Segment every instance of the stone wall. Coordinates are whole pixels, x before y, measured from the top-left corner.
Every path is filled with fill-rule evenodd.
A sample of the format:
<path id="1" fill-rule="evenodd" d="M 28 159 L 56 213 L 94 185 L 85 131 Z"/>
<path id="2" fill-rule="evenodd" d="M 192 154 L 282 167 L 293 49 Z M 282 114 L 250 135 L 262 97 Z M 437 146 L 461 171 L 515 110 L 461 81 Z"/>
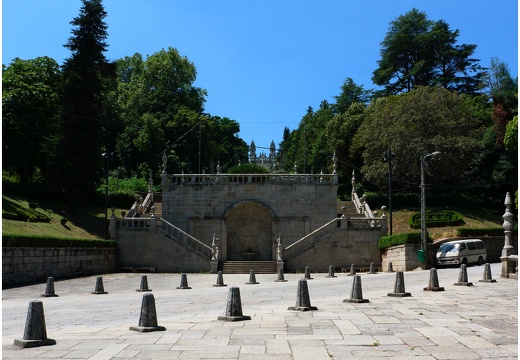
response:
<path id="1" fill-rule="evenodd" d="M 333 265 L 337 272 L 342 268 L 350 268 L 351 263 L 361 267 L 369 267 L 371 262 L 377 267 L 381 266 L 381 260 L 380 251 L 378 247 L 378 240 L 382 236 L 381 231 L 375 230 L 366 230 L 340 229 L 308 251 L 300 255 L 285 261 L 285 271 L 290 272 L 303 272 L 305 267 L 308 266 L 312 272 L 328 272 L 329 265 Z"/>
<path id="2" fill-rule="evenodd" d="M 383 252 L 382 257 L 382 270 L 387 271 L 389 262 L 392 262 L 393 271 L 411 271 L 421 266 L 417 255 L 417 251 L 421 248 L 420 244 L 407 244 L 405 245 L 400 245 L 391 247 L 387 249 Z"/>
<path id="3" fill-rule="evenodd" d="M 24 247 L 13 248 L 11 247 L 2 247 L 2 284 L 3 288 L 31 283 L 46 282 L 48 277 L 54 277 L 55 279 L 76 277 L 83 276 L 107 273 L 113 272 L 115 268 L 117 250 L 114 248 L 46 248 Z"/>
<path id="4" fill-rule="evenodd" d="M 233 223 L 227 220 L 235 218 L 247 225 L 247 213 L 253 206 L 270 215 L 271 221 L 267 242 L 273 247 L 278 234 L 282 234 L 284 244 L 289 245 L 337 216 L 336 202 L 337 186 L 331 183 L 264 183 L 260 182 L 242 183 L 225 183 L 213 181 L 208 183 L 169 183 L 163 185 L 162 208 L 162 218 L 210 246 L 213 234 L 221 240 L 222 259 L 227 260 L 227 250 L 235 245 L 233 236 L 238 230 L 252 238 L 265 237 L 265 230 L 255 232 L 255 227 L 239 228 L 229 228 Z M 275 260 L 272 252 L 270 260 Z"/>
<path id="5" fill-rule="evenodd" d="M 186 247 L 171 239 L 159 231 L 148 231 L 122 230 L 118 232 L 117 244 L 118 242 L 118 252 L 117 267 L 155 267 L 156 272 L 210 272 L 210 264 L 209 260 L 189 251 Z"/>

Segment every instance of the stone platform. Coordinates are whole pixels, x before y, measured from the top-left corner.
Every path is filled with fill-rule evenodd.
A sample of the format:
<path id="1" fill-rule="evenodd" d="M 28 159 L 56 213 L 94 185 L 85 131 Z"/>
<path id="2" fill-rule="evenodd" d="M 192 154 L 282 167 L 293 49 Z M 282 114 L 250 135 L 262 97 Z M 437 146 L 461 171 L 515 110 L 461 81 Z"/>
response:
<path id="1" fill-rule="evenodd" d="M 224 274 L 224 281 L 229 287 L 214 287 L 216 274 L 187 274 L 191 290 L 177 290 L 181 274 L 147 274 L 148 283 L 155 298 L 158 325 L 167 328 L 163 332 L 137 333 L 128 329 L 138 324 L 143 293 L 136 291 L 140 283 L 140 274 L 124 273 L 103 275 L 104 290 L 109 294 L 92 295 L 97 276 L 55 282 L 55 290 L 59 297 L 39 298 L 45 287 L 45 283 L 2 290 L 2 359 L 50 358 L 61 359 L 236 359 L 240 360 L 265 359 L 283 360 L 382 359 L 518 359 L 518 280 L 500 278 L 500 263 L 490 265 L 495 283 L 481 283 L 484 267 L 472 266 L 467 268 L 468 277 L 475 285 L 471 287 L 452 286 L 458 277 L 459 268 L 438 269 L 439 283 L 446 291 L 434 293 L 423 291 L 429 280 L 429 271 L 404 272 L 406 290 L 412 297 L 398 298 L 386 296 L 394 287 L 395 273 L 361 274 L 363 296 L 371 302 L 360 304 L 343 302 L 350 294 L 353 279 L 345 274 L 339 274 L 334 278 L 327 278 L 328 273 L 313 273 L 308 285 L 311 303 L 320 310 L 304 312 L 288 311 L 296 302 L 298 280 L 304 275 L 285 273 L 286 282 L 275 282 L 277 274 L 258 274 L 256 285 L 246 285 L 249 274 Z M 28 306 L 35 298 L 43 301 L 48 338 L 56 339 L 57 345 L 26 349 L 15 348 L 14 340 L 23 336 Z M 226 303 L 230 286 L 240 287 L 243 313 L 251 317 L 251 321 L 227 322 L 216 320 L 226 312 Z"/>

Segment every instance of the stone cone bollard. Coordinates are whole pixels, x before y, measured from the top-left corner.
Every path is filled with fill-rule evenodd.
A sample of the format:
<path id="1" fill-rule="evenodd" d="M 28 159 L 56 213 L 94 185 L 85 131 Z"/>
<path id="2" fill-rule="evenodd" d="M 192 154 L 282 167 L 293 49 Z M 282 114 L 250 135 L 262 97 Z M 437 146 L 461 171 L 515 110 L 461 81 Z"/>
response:
<path id="1" fill-rule="evenodd" d="M 284 272 L 282 268 L 281 268 L 277 270 L 278 277 L 277 275 L 277 280 L 274 281 L 276 282 L 287 282 L 287 281 L 284 277 Z"/>
<path id="2" fill-rule="evenodd" d="M 388 268 L 387 272 L 392 273 L 393 271 L 393 267 L 392 262 L 389 262 L 388 264 Z"/>
<path id="3" fill-rule="evenodd" d="M 230 321 L 236 321 L 251 320 L 251 317 L 243 315 L 241 302 L 240 291 L 238 287 L 231 287 L 229 290 L 225 316 L 219 316 L 217 320 Z"/>
<path id="4" fill-rule="evenodd" d="M 29 303 L 26 322 L 24 332 L 23 339 L 15 339 L 14 344 L 19 347 L 24 348 L 37 347 L 42 346 L 55 345 L 56 341 L 52 339 L 48 339 L 47 337 L 43 305 L 41 301 L 36 300 Z"/>
<path id="5" fill-rule="evenodd" d="M 255 271 L 254 270 L 250 270 L 250 273 L 249 282 L 245 284 L 258 284 L 257 280 L 256 282 L 256 278 Z"/>
<path id="6" fill-rule="evenodd" d="M 329 269 L 327 278 L 332 278 L 337 277 L 337 275 L 336 277 L 334 273 L 334 269 L 333 265 L 329 265 Z"/>
<path id="7" fill-rule="evenodd" d="M 145 293 L 143 297 L 140 316 L 139 321 L 139 325 L 128 328 L 133 331 L 144 332 L 163 331 L 167 330 L 162 326 L 158 326 L 157 316 L 156 312 L 155 301 L 153 294 L 149 293 Z"/>
<path id="8" fill-rule="evenodd" d="M 430 270 L 430 274 L 429 285 L 422 290 L 427 291 L 445 291 L 444 287 L 440 287 L 438 279 L 437 270 L 436 268 L 431 268 Z"/>
<path id="9" fill-rule="evenodd" d="M 227 286 L 228 285 L 224 284 L 223 278 L 222 271 L 218 271 L 217 276 L 216 284 L 215 284 L 212 286 L 219 287 Z"/>
<path id="10" fill-rule="evenodd" d="M 52 277 L 48 277 L 46 287 L 45 293 L 40 295 L 42 296 L 40 297 L 57 297 L 59 296 L 55 294 L 54 282 L 54 278 Z"/>
<path id="11" fill-rule="evenodd" d="M 405 290 L 404 275 L 402 271 L 397 271 L 396 274 L 396 279 L 393 293 L 389 293 L 386 295 L 393 297 L 407 297 L 411 296 L 411 293 L 409 293 L 405 292 Z"/>
<path id="12" fill-rule="evenodd" d="M 351 263 L 350 272 L 347 276 L 355 276 L 356 274 L 355 266 L 356 265 L 352 264 Z"/>
<path id="13" fill-rule="evenodd" d="M 366 303 L 370 301 L 367 299 L 363 299 L 362 290 L 361 280 L 361 276 L 359 275 L 354 275 L 354 276 L 350 299 L 346 299 L 342 301 L 344 302 L 361 303 Z"/>
<path id="14" fill-rule="evenodd" d="M 458 282 L 457 282 L 452 285 L 459 286 L 472 286 L 473 284 L 472 282 L 468 282 L 468 278 L 467 273 L 466 264 L 461 264 L 459 272 L 459 275 Z"/>
<path id="15" fill-rule="evenodd" d="M 190 289 L 192 288 L 188 286 L 187 276 L 186 273 L 182 273 L 181 276 L 180 286 L 176 288 L 179 289 Z"/>
<path id="16" fill-rule="evenodd" d="M 142 274 L 140 284 L 140 289 L 138 289 L 135 291 L 141 292 L 145 292 L 152 291 L 152 290 L 148 288 L 147 276 Z"/>
<path id="17" fill-rule="evenodd" d="M 292 307 L 288 307 L 288 311 L 289 310 L 303 311 L 318 310 L 317 307 L 311 306 L 309 293 L 308 290 L 307 279 L 301 279 L 298 283 L 296 305 Z"/>
<path id="18" fill-rule="evenodd" d="M 313 279 L 310 274 L 310 270 L 308 266 L 306 267 L 305 267 L 304 271 L 305 275 L 305 279 L 309 280 Z"/>
<path id="19" fill-rule="evenodd" d="M 481 282 L 486 282 L 493 283 L 497 281 L 493 279 L 492 278 L 490 264 L 488 263 L 486 263 L 484 268 L 483 279 L 478 281 Z"/>
<path id="20" fill-rule="evenodd" d="M 367 274 L 378 274 L 375 272 L 375 268 L 373 263 L 370 263 L 369 273 Z"/>
<path id="21" fill-rule="evenodd" d="M 97 277 L 96 282 L 94 293 L 93 291 L 92 294 L 106 294 L 108 293 L 104 291 L 103 281 L 102 277 Z"/>

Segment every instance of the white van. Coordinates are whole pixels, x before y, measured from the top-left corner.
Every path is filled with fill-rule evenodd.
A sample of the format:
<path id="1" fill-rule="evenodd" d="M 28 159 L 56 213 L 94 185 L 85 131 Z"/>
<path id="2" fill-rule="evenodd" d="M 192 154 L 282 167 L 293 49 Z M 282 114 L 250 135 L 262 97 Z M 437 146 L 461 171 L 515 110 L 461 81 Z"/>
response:
<path id="1" fill-rule="evenodd" d="M 466 240 L 458 240 L 447 242 L 441 245 L 436 255 L 438 265 L 459 264 L 467 264 L 476 263 L 481 266 L 486 260 L 486 249 L 482 240 L 478 239 L 468 239 Z"/>

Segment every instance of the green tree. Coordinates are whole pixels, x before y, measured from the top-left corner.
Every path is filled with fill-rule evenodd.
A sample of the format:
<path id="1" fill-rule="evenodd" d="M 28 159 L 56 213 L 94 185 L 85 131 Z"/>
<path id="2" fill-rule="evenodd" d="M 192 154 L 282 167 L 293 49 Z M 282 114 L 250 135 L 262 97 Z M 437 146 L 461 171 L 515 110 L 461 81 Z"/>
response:
<path id="1" fill-rule="evenodd" d="M 504 139 L 504 144 L 507 150 L 510 151 L 514 152 L 518 151 L 518 115 L 515 115 L 513 119 L 509 122 L 506 128 L 506 131 Z"/>
<path id="2" fill-rule="evenodd" d="M 2 134 L 3 168 L 15 171 L 19 175 L 21 183 L 28 183 L 38 169 L 44 171 L 46 162 L 44 149 L 48 137 L 55 131 L 56 121 L 56 115 L 59 111 L 60 104 L 58 92 L 58 88 L 61 77 L 59 66 L 54 60 L 48 57 L 40 57 L 30 60 L 22 60 L 16 57 L 7 67 L 3 67 L 2 86 Z"/>
<path id="3" fill-rule="evenodd" d="M 365 90 L 362 86 L 356 85 L 352 78 L 348 77 L 344 82 L 341 88 L 341 94 L 337 96 L 334 96 L 336 103 L 331 106 L 336 114 L 340 114 L 346 112 L 350 108 L 351 104 L 356 103 L 368 103 L 369 99 L 371 95 L 371 90 Z"/>
<path id="4" fill-rule="evenodd" d="M 496 144 L 499 147 L 503 145 L 507 125 L 518 112 L 518 91 L 517 80 L 513 79 L 506 64 L 495 57 L 491 59 L 491 64 L 485 79 L 489 90 L 489 95 L 493 102 L 493 107 L 492 118 L 494 122 L 494 130 L 497 135 Z"/>
<path id="5" fill-rule="evenodd" d="M 61 96 L 63 107 L 60 126 L 56 140 L 56 150 L 53 155 L 51 176 L 56 184 L 61 185 L 68 195 L 69 207 L 73 207 L 76 202 L 89 200 L 95 192 L 96 186 L 102 177 L 104 165 L 101 153 L 105 150 L 104 137 L 105 127 L 109 120 L 103 117 L 104 112 L 103 95 L 106 83 L 104 79 L 114 75 L 114 67 L 106 59 L 104 55 L 108 45 L 105 41 L 107 37 L 107 26 L 103 20 L 107 16 L 101 0 L 82 0 L 82 5 L 79 16 L 70 21 L 73 26 L 72 35 L 64 46 L 71 51 L 71 56 L 65 60 L 62 71 L 63 79 Z"/>
<path id="6" fill-rule="evenodd" d="M 459 34 L 459 30 L 451 30 L 448 24 L 442 20 L 434 22 L 428 19 L 426 14 L 415 8 L 391 22 L 387 33 L 381 45 L 381 58 L 378 62 L 378 67 L 373 73 L 372 81 L 377 85 L 384 86 L 386 94 L 395 94 L 412 91 L 416 86 L 428 86 L 439 85 L 453 91 L 468 93 L 474 93 L 478 91 L 479 84 L 483 73 L 478 60 L 471 58 L 477 46 L 470 44 L 455 45 Z"/>
<path id="7" fill-rule="evenodd" d="M 430 183 L 456 185 L 472 182 L 473 171 L 476 167 L 481 146 L 483 124 L 475 118 L 464 100 L 455 93 L 439 87 L 419 87 L 411 92 L 382 99 L 374 103 L 354 138 L 351 152 L 362 153 L 363 163 L 361 170 L 366 180 L 382 188 L 386 187 L 388 166 L 383 159 L 383 154 L 390 146 L 396 154 L 392 161 L 394 166 L 393 177 L 396 186 L 416 188 L 420 178 L 419 158 L 435 151 L 440 151 L 442 155 L 431 160 L 427 168 L 430 178 Z"/>

